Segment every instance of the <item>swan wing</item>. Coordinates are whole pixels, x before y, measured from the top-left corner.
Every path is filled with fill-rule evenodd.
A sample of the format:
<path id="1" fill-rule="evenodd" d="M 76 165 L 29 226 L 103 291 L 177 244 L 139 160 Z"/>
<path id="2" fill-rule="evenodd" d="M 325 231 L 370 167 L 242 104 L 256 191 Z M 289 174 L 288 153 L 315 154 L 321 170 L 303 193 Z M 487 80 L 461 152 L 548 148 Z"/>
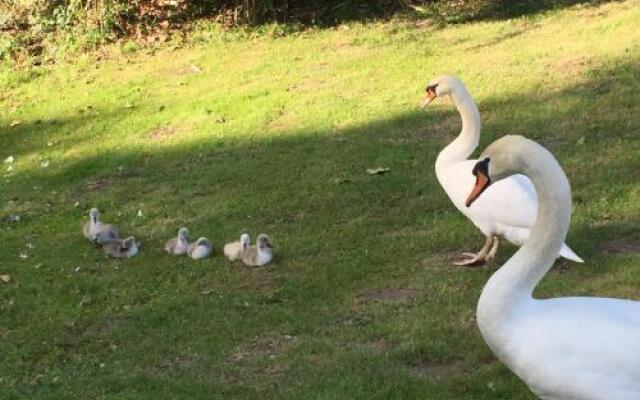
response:
<path id="1" fill-rule="evenodd" d="M 515 175 L 492 184 L 486 190 L 468 209 L 464 203 L 476 182 L 472 172 L 477 160 L 466 160 L 461 162 L 448 165 L 436 171 L 441 184 L 456 207 L 468 217 L 479 227 L 486 224 L 494 226 L 497 224 L 512 227 L 531 228 L 536 218 L 538 204 L 535 189 L 531 181 L 523 175 Z"/>

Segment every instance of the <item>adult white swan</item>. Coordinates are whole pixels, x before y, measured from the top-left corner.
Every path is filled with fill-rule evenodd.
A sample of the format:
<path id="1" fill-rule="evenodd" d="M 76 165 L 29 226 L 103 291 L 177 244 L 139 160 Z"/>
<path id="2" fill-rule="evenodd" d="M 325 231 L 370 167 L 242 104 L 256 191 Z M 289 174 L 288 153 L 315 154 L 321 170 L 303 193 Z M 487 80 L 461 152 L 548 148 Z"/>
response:
<path id="1" fill-rule="evenodd" d="M 527 384 L 532 391 L 543 400 L 640 400 L 640 302 L 617 299 L 590 297 L 575 297 L 538 300 L 531 298 L 534 288 L 552 265 L 561 247 L 569 226 L 571 213 L 571 192 L 567 177 L 551 153 L 537 143 L 519 136 L 506 136 L 496 141 L 487 148 L 473 169 L 477 181 L 465 204 L 470 205 L 490 193 L 488 187 L 518 173 L 524 174 L 532 180 L 538 195 L 539 207 L 537 219 L 525 243 L 489 280 L 482 291 L 477 307 L 477 322 L 484 339 L 496 356 Z"/>
<path id="2" fill-rule="evenodd" d="M 477 253 L 463 253 L 465 259 L 453 264 L 460 265 L 481 265 L 495 256 L 499 242 L 498 237 L 502 237 L 514 244 L 519 246 L 523 244 L 535 219 L 538 206 L 535 191 L 529 179 L 521 175 L 515 175 L 496 184 L 478 201 L 470 209 L 464 206 L 468 188 L 473 184 L 473 178 L 470 173 L 476 161 L 467 159 L 478 146 L 481 128 L 480 114 L 476 105 L 462 82 L 457 78 L 445 75 L 437 78 L 430 82 L 426 89 L 426 97 L 422 104 L 423 109 L 437 97 L 450 96 L 462 119 L 462 129 L 458 137 L 441 151 L 436 161 L 435 168 L 437 179 L 453 203 L 486 237 L 485 246 Z M 563 245 L 558 255 L 579 263 L 584 261 L 567 246 Z"/>

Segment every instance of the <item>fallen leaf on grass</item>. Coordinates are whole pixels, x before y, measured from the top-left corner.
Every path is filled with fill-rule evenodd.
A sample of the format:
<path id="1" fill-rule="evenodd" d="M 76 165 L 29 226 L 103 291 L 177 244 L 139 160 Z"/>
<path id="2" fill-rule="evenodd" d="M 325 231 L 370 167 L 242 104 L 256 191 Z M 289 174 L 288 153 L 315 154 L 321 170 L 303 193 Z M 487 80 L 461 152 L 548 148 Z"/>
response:
<path id="1" fill-rule="evenodd" d="M 13 120 L 10 124 L 11 127 L 14 127 L 22 124 L 22 121 L 20 120 Z"/>
<path id="2" fill-rule="evenodd" d="M 338 185 L 347 183 L 351 182 L 351 180 L 347 178 L 334 178 L 333 181 L 333 183 L 338 184 Z"/>
<path id="3" fill-rule="evenodd" d="M 371 168 L 366 170 L 367 173 L 371 175 L 381 175 L 386 173 L 390 171 L 390 168 L 380 167 L 376 167 L 378 168 Z"/>
<path id="4" fill-rule="evenodd" d="M 0 277 L 0 281 L 4 283 L 9 283 L 11 280 L 11 276 L 7 274 L 1 274 Z"/>
<path id="5" fill-rule="evenodd" d="M 191 64 L 190 67 L 191 71 L 195 73 L 199 73 L 203 71 L 197 66 L 193 64 Z"/>

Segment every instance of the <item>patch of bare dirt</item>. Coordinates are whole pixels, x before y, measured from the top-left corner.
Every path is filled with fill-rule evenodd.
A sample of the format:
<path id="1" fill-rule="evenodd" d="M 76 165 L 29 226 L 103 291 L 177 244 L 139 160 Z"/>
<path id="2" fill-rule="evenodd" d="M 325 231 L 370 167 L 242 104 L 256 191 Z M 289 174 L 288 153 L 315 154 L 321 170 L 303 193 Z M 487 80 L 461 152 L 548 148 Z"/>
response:
<path id="1" fill-rule="evenodd" d="M 377 354 L 381 354 L 386 352 L 393 348 L 394 344 L 382 337 L 377 337 L 363 344 L 373 352 Z"/>
<path id="2" fill-rule="evenodd" d="M 110 181 L 109 178 L 105 177 L 100 177 L 102 178 L 98 178 L 91 180 L 87 181 L 85 184 L 85 189 L 90 191 L 94 191 L 101 192 L 107 189 L 109 185 Z"/>
<path id="3" fill-rule="evenodd" d="M 257 337 L 253 338 L 252 340 L 237 347 L 231 355 L 230 360 L 234 363 L 239 364 L 259 358 L 274 358 L 276 355 L 284 353 L 295 341 L 297 337 L 290 335 L 279 336 Z"/>
<path id="4" fill-rule="evenodd" d="M 296 337 L 292 335 L 284 335 L 280 336 L 268 335 L 270 336 L 256 337 L 240 345 L 234 349 L 228 357 L 228 365 L 225 369 L 224 374 L 224 378 L 229 381 L 237 383 L 242 383 L 245 377 L 259 375 L 267 376 L 271 379 L 283 373 L 285 368 L 278 359 L 279 356 L 286 353 L 289 348 L 296 342 Z"/>
<path id="5" fill-rule="evenodd" d="M 640 254 L 640 240 L 629 238 L 619 238 L 621 239 L 616 239 L 605 242 L 602 246 L 602 249 L 605 253 L 610 254 L 618 253 L 619 254 Z"/>
<path id="6" fill-rule="evenodd" d="M 462 373 L 464 372 L 463 364 L 459 361 L 443 361 L 439 362 L 431 361 L 421 361 L 408 366 L 409 373 L 415 376 L 427 379 L 438 380 Z"/>
<path id="7" fill-rule="evenodd" d="M 577 76 L 583 73 L 589 69 L 593 62 L 589 58 L 581 57 L 575 57 L 571 56 L 573 57 L 562 58 L 554 62 L 547 65 L 549 71 L 561 71 L 564 75 L 569 76 Z"/>
<path id="8" fill-rule="evenodd" d="M 150 131 L 148 137 L 153 140 L 158 141 L 162 141 L 167 139 L 179 133 L 179 129 L 171 126 L 161 126 L 157 128 Z"/>
<path id="9" fill-rule="evenodd" d="M 390 288 L 386 289 L 371 289 L 366 291 L 360 296 L 360 300 L 368 301 L 372 300 L 385 301 L 396 303 L 405 304 L 411 301 L 417 297 L 419 293 L 419 291 L 415 289 L 401 288 Z"/>

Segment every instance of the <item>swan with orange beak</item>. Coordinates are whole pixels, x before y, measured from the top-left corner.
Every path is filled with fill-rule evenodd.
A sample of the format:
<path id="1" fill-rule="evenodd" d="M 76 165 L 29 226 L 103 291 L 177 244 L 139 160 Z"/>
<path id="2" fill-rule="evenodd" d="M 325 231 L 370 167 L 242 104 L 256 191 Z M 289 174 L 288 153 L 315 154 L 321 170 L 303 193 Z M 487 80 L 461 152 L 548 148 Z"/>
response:
<path id="1" fill-rule="evenodd" d="M 425 96 L 420 104 L 423 109 L 438 98 L 450 98 L 461 116 L 462 126 L 459 135 L 440 152 L 435 162 L 435 170 L 438 181 L 456 208 L 472 222 L 485 236 L 485 245 L 477 252 L 463 253 L 463 259 L 453 264 L 458 265 L 473 266 L 482 265 L 496 256 L 500 237 L 518 246 L 523 244 L 534 224 L 538 209 L 538 202 L 535 189 L 530 179 L 521 174 L 516 174 L 493 184 L 482 170 L 482 161 L 476 167 L 477 160 L 469 158 L 479 144 L 481 128 L 481 120 L 479 110 L 464 84 L 456 77 L 443 75 L 429 82 L 425 90 Z M 583 261 L 564 243 L 558 255 L 577 262 Z M 476 171 L 477 190 L 471 202 L 467 199 L 468 189 L 475 183 L 471 171 Z M 474 200 L 486 190 L 481 199 Z"/>

